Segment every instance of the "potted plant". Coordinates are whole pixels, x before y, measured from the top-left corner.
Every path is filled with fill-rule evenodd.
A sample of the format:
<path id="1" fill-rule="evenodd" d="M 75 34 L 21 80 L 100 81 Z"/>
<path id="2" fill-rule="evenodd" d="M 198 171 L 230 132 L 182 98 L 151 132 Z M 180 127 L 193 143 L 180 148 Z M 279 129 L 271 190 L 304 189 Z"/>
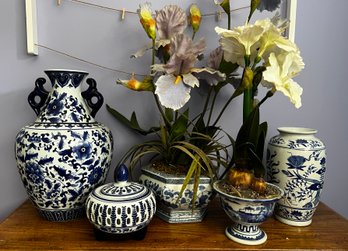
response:
<path id="1" fill-rule="evenodd" d="M 232 226 L 227 227 L 226 232 L 227 237 L 239 243 L 250 245 L 257 245 L 266 241 L 267 235 L 257 226 L 273 213 L 275 202 L 281 198 L 284 193 L 280 188 L 264 181 L 265 171 L 263 160 L 264 145 L 267 129 L 267 122 L 260 123 L 259 114 L 260 106 L 277 91 L 283 92 L 298 109 L 301 105 L 301 99 L 302 89 L 292 78 L 302 70 L 304 66 L 298 47 L 282 35 L 284 28 L 284 23 L 274 19 L 257 20 L 254 24 L 249 23 L 253 13 L 261 2 L 260 0 L 251 0 L 250 12 L 245 25 L 231 29 L 216 27 L 215 31 L 220 35 L 220 44 L 224 54 L 222 64 L 230 64 L 242 68 L 243 74 L 230 100 L 243 94 L 243 123 L 238 133 L 234 146 L 234 150 L 231 165 L 226 170 L 221 180 L 214 182 L 214 188 L 220 195 L 223 209 L 233 221 Z M 269 89 L 261 101 L 257 101 L 256 96 L 261 85 Z M 229 16 L 229 1 L 224 1 L 220 4 Z"/>
<path id="2" fill-rule="evenodd" d="M 141 24 L 152 42 L 136 53 L 134 57 L 142 56 L 147 50 L 152 50 L 152 62 L 150 74 L 140 81 L 133 76 L 128 80 L 118 80 L 117 82 L 132 90 L 139 91 L 147 91 L 152 93 L 161 118 L 160 124 L 147 130 L 143 129 L 139 124 L 135 113 L 128 119 L 113 108 L 107 106 L 108 111 L 117 119 L 142 135 L 154 134 L 155 138 L 146 141 L 130 148 L 121 159 L 119 164 L 128 163 L 131 171 L 140 166 L 143 173 L 139 180 L 155 192 L 157 201 L 157 215 L 168 222 L 195 222 L 203 220 L 208 203 L 213 196 L 212 182 L 216 180 L 220 165 L 226 168 L 230 160 L 226 145 L 219 142 L 222 131 L 217 125 L 217 120 L 211 124 L 212 109 L 214 105 L 210 98 L 213 93 L 218 93 L 226 76 L 217 70 L 210 67 L 200 68 L 195 67 L 205 48 L 204 38 L 195 43 L 194 38 L 200 23 L 200 11 L 196 5 L 192 5 L 190 9 L 190 17 L 193 33 L 190 37 L 184 32 L 187 27 L 187 16 L 181 8 L 175 5 L 169 5 L 156 12 L 154 19 L 149 4 L 140 5 L 139 15 Z M 201 112 L 192 119 L 188 111 L 184 106 L 189 100 L 191 90 L 198 88 L 203 79 L 208 85 L 209 91 Z M 148 155 L 150 165 L 139 165 L 140 161 Z M 214 52 L 210 61 L 214 61 Z"/>

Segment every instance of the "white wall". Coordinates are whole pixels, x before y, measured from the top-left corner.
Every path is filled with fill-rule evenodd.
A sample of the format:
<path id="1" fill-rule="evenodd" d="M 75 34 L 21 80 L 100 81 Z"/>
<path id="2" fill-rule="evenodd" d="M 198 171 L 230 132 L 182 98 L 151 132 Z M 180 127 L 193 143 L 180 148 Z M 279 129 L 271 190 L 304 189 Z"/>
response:
<path id="1" fill-rule="evenodd" d="M 274 136 L 278 126 L 304 126 L 318 129 L 318 136 L 326 143 L 328 154 L 327 172 L 322 199 L 327 204 L 348 218 L 348 197 L 345 193 L 348 189 L 346 161 L 348 137 L 346 131 L 348 120 L 346 109 L 348 102 L 345 96 L 348 91 L 348 86 L 345 82 L 346 69 L 345 64 L 348 54 L 346 47 L 348 36 L 346 25 L 348 18 L 344 11 L 348 9 L 348 1 L 342 0 L 329 1 L 319 0 L 298 1 L 298 14 L 296 36 L 296 41 L 301 49 L 307 67 L 296 80 L 304 87 L 303 107 L 297 111 L 284 96 L 278 94 L 262 107 L 262 117 L 270 123 L 269 135 Z M 21 127 L 33 121 L 36 117 L 26 101 L 28 93 L 33 89 L 35 79 L 44 75 L 42 70 L 50 68 L 80 69 L 90 72 L 90 77 L 97 79 L 99 91 L 104 94 L 105 101 L 123 113 L 129 115 L 135 109 L 145 126 L 150 126 L 159 119 L 153 115 L 154 106 L 150 95 L 134 93 L 114 84 L 117 78 L 126 78 L 127 76 L 86 64 L 41 48 L 37 57 L 26 55 L 24 0 L 1 0 L 0 5 L 0 68 L 1 75 L 0 104 L 1 123 L 0 138 L 0 220 L 7 216 L 27 198 L 16 168 L 13 150 L 14 138 Z M 148 71 L 149 56 L 139 60 L 129 59 L 129 55 L 148 41 L 141 28 L 136 15 L 127 14 L 125 20 L 121 22 L 118 13 L 75 4 L 68 1 L 62 1 L 62 6 L 56 8 L 55 1 L 38 0 L 39 43 L 112 68 L 144 73 Z M 109 126 L 115 137 L 115 163 L 131 145 L 144 139 L 120 125 L 102 108 L 97 116 L 97 120 Z M 236 101 L 228 110 L 221 124 L 225 129 L 235 135 L 241 121 L 240 102 Z M 211 17 L 204 17 L 202 27 L 197 36 L 206 36 L 209 50 L 217 46 L 217 37 L 213 29 L 218 23 Z M 90 0 L 110 7 L 136 10 L 140 1 L 132 1 Z M 157 9 L 168 3 L 177 3 L 186 8 L 192 1 L 163 1 L 155 0 L 152 8 Z M 198 1 L 203 13 L 214 12 L 217 8 L 212 1 Z M 241 17 L 247 16 L 246 10 L 233 14 L 234 22 L 241 23 Z M 227 89 L 220 99 L 227 98 L 233 90 Z M 235 6 L 239 5 L 244 1 L 238 1 Z"/>

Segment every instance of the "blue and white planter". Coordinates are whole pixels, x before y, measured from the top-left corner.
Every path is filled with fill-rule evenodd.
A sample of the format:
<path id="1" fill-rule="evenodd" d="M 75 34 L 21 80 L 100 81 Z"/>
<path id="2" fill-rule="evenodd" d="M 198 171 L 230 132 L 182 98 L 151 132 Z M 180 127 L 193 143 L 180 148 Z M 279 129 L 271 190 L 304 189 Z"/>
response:
<path id="1" fill-rule="evenodd" d="M 85 214 L 84 205 L 88 195 L 95 187 L 104 181 L 111 161 L 113 149 L 113 142 L 111 133 L 108 128 L 94 120 L 94 116 L 103 103 L 103 98 L 96 88 L 96 82 L 92 79 L 87 79 L 88 89 L 81 93 L 81 83 L 88 73 L 80 71 L 60 70 L 47 70 L 45 72 L 51 81 L 53 89 L 49 92 L 43 87 L 46 81 L 43 77 L 36 80 L 34 91 L 30 93 L 28 99 L 29 103 L 38 116 L 35 122 L 21 129 L 16 138 L 15 151 L 17 164 L 21 178 L 31 200 L 42 216 L 48 220 L 55 221 L 66 221 L 81 217 Z M 91 101 L 96 98 L 96 102 Z"/>
<path id="2" fill-rule="evenodd" d="M 157 210 L 156 215 L 168 223 L 184 223 L 201 222 L 206 214 L 207 207 L 213 196 L 213 190 L 211 185 L 211 181 L 209 177 L 201 176 L 200 179 L 197 196 L 194 209 L 192 211 L 193 187 L 193 178 L 189 183 L 182 196 L 177 203 L 177 201 L 181 188 L 185 178 L 185 175 L 175 175 L 169 174 L 156 170 L 150 165 L 141 168 L 142 173 L 138 181 L 151 189 L 155 194 L 157 202 Z"/>
<path id="3" fill-rule="evenodd" d="M 238 243 L 246 245 L 259 245 L 267 241 L 267 234 L 261 229 L 258 226 L 263 223 L 266 219 L 272 215 L 276 202 L 282 197 L 284 193 L 278 186 L 268 183 L 267 186 L 272 188 L 275 194 L 275 195 L 270 198 L 260 199 L 251 199 L 234 196 L 224 192 L 218 185 L 225 181 L 221 180 L 215 182 L 213 185 L 214 189 L 220 196 L 222 207 L 227 215 L 228 215 L 233 222 L 234 223 L 226 228 L 225 233 L 228 238 Z"/>
<path id="4" fill-rule="evenodd" d="M 283 198 L 276 204 L 275 215 L 278 220 L 286 224 L 294 226 L 306 226 L 311 224 L 313 215 L 320 199 L 320 194 L 322 190 L 324 181 L 324 176 L 326 169 L 326 151 L 323 142 L 314 136 L 317 131 L 313 129 L 296 127 L 283 127 L 278 129 L 280 134 L 270 139 L 267 151 L 267 163 L 269 179 L 271 183 L 276 184 L 284 190 L 285 194 Z"/>
<path id="5" fill-rule="evenodd" d="M 86 214 L 88 219 L 95 227 L 103 232 L 113 234 L 127 234 L 139 231 L 146 227 L 150 222 L 156 211 L 156 200 L 152 191 L 143 185 L 133 182 L 128 182 L 128 169 L 123 164 L 118 168 L 117 182 L 113 183 L 109 183 L 96 188 L 89 196 L 86 202 Z"/>

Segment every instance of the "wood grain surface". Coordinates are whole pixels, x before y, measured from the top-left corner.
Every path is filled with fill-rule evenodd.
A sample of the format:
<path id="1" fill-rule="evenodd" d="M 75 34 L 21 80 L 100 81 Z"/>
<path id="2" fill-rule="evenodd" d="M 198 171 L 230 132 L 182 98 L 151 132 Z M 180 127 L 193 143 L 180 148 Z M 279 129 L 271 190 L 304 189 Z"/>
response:
<path id="1" fill-rule="evenodd" d="M 0 224 L 0 250 L 237 250 L 268 250 L 321 249 L 348 250 L 348 221 L 321 202 L 313 218 L 313 223 L 307 227 L 293 227 L 283 224 L 272 218 L 260 226 L 269 235 L 266 243 L 256 246 L 244 246 L 231 241 L 224 235 L 224 231 L 230 220 L 220 207 L 217 198 L 211 204 L 207 215 L 203 222 L 199 223 L 169 224 L 156 217 L 150 223 L 146 237 L 142 240 L 100 241 L 95 240 L 93 228 L 86 218 L 68 222 L 51 222 L 41 219 L 36 210 L 28 200 Z"/>

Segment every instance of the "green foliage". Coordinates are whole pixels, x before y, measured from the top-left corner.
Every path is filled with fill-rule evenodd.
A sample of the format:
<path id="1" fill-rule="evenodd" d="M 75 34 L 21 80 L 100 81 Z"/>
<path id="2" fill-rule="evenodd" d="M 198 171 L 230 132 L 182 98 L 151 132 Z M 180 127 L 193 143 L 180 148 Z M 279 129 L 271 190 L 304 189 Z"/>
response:
<path id="1" fill-rule="evenodd" d="M 263 163 L 262 164 L 264 146 L 267 130 L 267 122 L 259 123 L 259 109 L 257 106 L 249 115 L 248 117 L 241 127 L 238 133 L 235 144 L 233 162 L 238 163 L 241 159 L 246 164 L 237 168 L 243 169 L 247 169 L 253 171 L 256 177 L 263 177 L 265 173 L 265 169 Z"/>
<path id="2" fill-rule="evenodd" d="M 136 116 L 135 112 L 132 113 L 131 118 L 132 119 L 128 119 L 116 110 L 112 108 L 108 105 L 106 105 L 106 107 L 108 111 L 113 117 L 126 126 L 143 135 L 145 135 L 153 133 L 159 131 L 159 127 L 152 127 L 147 130 L 142 129 L 139 124 Z"/>

